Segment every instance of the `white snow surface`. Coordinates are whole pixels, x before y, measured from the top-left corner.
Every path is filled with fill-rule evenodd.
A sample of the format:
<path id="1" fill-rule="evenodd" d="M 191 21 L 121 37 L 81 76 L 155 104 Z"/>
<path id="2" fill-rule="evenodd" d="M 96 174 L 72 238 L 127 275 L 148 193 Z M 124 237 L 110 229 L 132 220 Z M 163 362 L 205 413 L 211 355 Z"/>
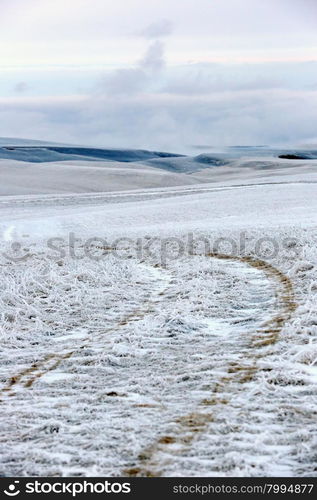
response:
<path id="1" fill-rule="evenodd" d="M 78 168 L 73 179 L 73 194 L 62 194 L 54 184 L 32 190 L 15 174 L 1 192 L 0 205 L 1 265 L 0 300 L 1 328 L 1 474 L 5 476 L 119 476 L 124 475 L 183 476 L 317 476 L 317 314 L 317 178 L 314 161 L 300 165 L 266 170 L 220 167 L 216 172 L 187 175 L 189 185 L 172 173 L 142 171 L 143 181 L 127 188 L 132 177 L 138 179 L 138 167 L 128 168 L 128 180 L 103 193 L 82 192 L 75 187 L 84 182 Z M 256 339 L 268 335 L 264 326 L 281 315 L 281 326 L 274 342 L 258 345 Z M 205 240 L 217 245 L 217 250 L 233 257 L 225 260 L 203 252 Z M 289 293 L 292 286 L 296 305 L 288 316 L 282 309 Z M 278 269 L 275 273 L 260 266 L 252 266 L 245 255 Z M 146 175 L 160 177 L 160 184 L 149 184 Z M 88 238 L 99 238 L 89 242 L 89 253 L 83 248 Z M 48 238 L 59 238 L 52 250 Z M 48 167 L 32 165 L 32 169 Z M 188 245 L 193 237 L 194 247 Z"/>

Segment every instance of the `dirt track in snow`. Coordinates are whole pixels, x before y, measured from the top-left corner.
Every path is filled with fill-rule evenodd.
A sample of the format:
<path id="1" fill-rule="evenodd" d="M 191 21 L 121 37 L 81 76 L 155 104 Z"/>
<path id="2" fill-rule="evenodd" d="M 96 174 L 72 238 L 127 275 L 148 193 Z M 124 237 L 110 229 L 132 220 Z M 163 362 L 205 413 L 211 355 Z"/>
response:
<path id="1" fill-rule="evenodd" d="M 173 448 L 177 444 L 178 454 L 182 453 L 190 448 L 192 442 L 198 434 L 203 433 L 214 419 L 218 410 L 229 404 L 227 397 L 228 387 L 233 395 L 243 389 L 243 385 L 253 379 L 258 370 L 258 361 L 265 356 L 265 352 L 262 348 L 277 342 L 281 331 L 297 307 L 295 300 L 293 287 L 289 278 L 280 271 L 263 260 L 254 259 L 250 257 L 237 257 L 220 254 L 210 254 L 206 257 L 223 261 L 239 263 L 244 266 L 249 266 L 263 272 L 270 281 L 274 283 L 277 305 L 275 314 L 258 329 L 250 335 L 248 354 L 243 363 L 232 363 L 228 368 L 228 375 L 219 379 L 209 397 L 204 399 L 197 408 L 177 419 L 177 433 L 162 436 L 140 454 L 137 465 L 121 472 L 126 476 L 161 476 L 160 465 L 160 456 Z M 23 390 L 31 389 L 34 383 L 45 374 L 54 370 L 65 360 L 71 358 L 75 352 L 90 346 L 94 340 L 86 339 L 78 346 L 58 352 L 50 353 L 41 360 L 11 376 L 7 384 L 1 391 L 2 396 L 11 396 L 16 396 L 16 389 Z M 166 289 L 161 291 L 157 297 L 145 303 L 139 308 L 126 315 L 113 327 L 104 330 L 103 335 L 116 331 L 130 323 L 139 321 L 161 304 Z"/>
<path id="2" fill-rule="evenodd" d="M 201 401 L 201 410 L 195 409 L 190 413 L 177 419 L 178 429 L 177 435 L 167 435 L 162 437 L 139 455 L 139 464 L 135 467 L 123 471 L 123 475 L 130 476 L 138 476 L 155 477 L 160 476 L 160 462 L 156 459 L 157 455 L 163 455 L 167 448 L 177 444 L 177 449 L 184 448 L 189 448 L 192 441 L 198 434 L 204 432 L 209 424 L 213 421 L 217 408 L 230 403 L 222 394 L 227 391 L 229 385 L 235 393 L 235 387 L 239 392 L 243 384 L 252 380 L 258 369 L 257 361 L 266 355 L 261 351 L 261 347 L 274 344 L 278 341 L 280 332 L 291 317 L 297 306 L 292 283 L 288 277 L 276 268 L 264 261 L 250 257 L 236 257 L 211 253 L 208 257 L 222 260 L 237 261 L 262 271 L 266 274 L 267 278 L 274 281 L 279 306 L 276 314 L 250 337 L 250 348 L 248 356 L 245 360 L 245 364 L 232 364 L 228 370 L 229 375 L 219 380 L 209 398 Z"/>

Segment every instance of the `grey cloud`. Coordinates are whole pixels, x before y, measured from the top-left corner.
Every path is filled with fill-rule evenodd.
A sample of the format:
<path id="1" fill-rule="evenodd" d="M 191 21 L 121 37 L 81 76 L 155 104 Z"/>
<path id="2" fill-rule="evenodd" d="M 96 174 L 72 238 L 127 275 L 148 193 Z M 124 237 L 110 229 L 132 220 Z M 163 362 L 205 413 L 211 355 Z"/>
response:
<path id="1" fill-rule="evenodd" d="M 136 67 L 132 68 L 125 68 L 119 69 L 106 76 L 101 80 L 97 86 L 97 92 L 102 95 L 102 94 L 117 96 L 115 95 L 126 94 L 132 95 L 138 93 L 145 89 L 147 82 L 147 76 L 144 70 L 140 67 Z"/>
<path id="2" fill-rule="evenodd" d="M 104 76 L 97 86 L 97 90 L 98 94 L 114 95 L 115 96 L 122 94 L 130 95 L 137 94 L 148 89 L 157 77 L 158 73 L 165 67 L 164 46 L 161 41 L 155 41 L 150 43 L 143 58 L 133 67 L 129 68 L 122 68 L 114 71 Z"/>
<path id="3" fill-rule="evenodd" d="M 271 62 L 258 64 L 219 64 L 215 63 L 205 64 L 189 65 L 176 70 L 170 70 L 166 76 L 164 84 L 161 88 L 162 92 L 177 95 L 208 95 L 216 92 L 231 91 L 257 90 L 264 89 L 291 89 L 296 90 L 313 89 L 316 82 L 315 76 L 317 67 L 317 63 L 272 63 Z"/>
<path id="4" fill-rule="evenodd" d="M 252 78 L 245 81 L 238 81 L 234 79 L 227 79 L 220 75 L 219 76 L 207 77 L 204 75 L 197 74 L 187 79 L 180 77 L 174 79 L 170 79 L 162 90 L 164 93 L 168 93 L 176 95 L 191 95 L 196 96 L 203 95 L 207 95 L 219 92 L 229 91 L 269 89 L 285 88 L 282 79 L 274 78 Z"/>
<path id="5" fill-rule="evenodd" d="M 156 41 L 151 43 L 144 57 L 141 61 L 140 65 L 145 69 L 152 71 L 157 71 L 162 70 L 165 64 L 164 55 L 164 46 L 161 41 Z"/>
<path id="6" fill-rule="evenodd" d="M 235 65 L 209 64 L 170 68 L 165 66 L 164 45 L 160 40 L 150 41 L 144 57 L 132 67 L 120 69 L 107 73 L 93 94 L 80 99 L 52 99 L 38 98 L 28 99 L 20 96 L 13 100 L 0 99 L 0 135 L 32 138 L 62 142 L 112 147 L 128 147 L 162 149 L 183 152 L 191 144 L 212 144 L 217 146 L 236 144 L 273 144 L 311 141 L 316 140 L 317 120 L 317 92 L 305 90 L 315 82 L 316 63 Z"/>
<path id="7" fill-rule="evenodd" d="M 145 28 L 145 29 L 140 32 L 140 35 L 146 37 L 144 38 L 152 39 L 156 39 L 161 37 L 165 37 L 171 35 L 173 31 L 173 23 L 165 18 L 154 23 L 152 23 Z"/>
<path id="8" fill-rule="evenodd" d="M 148 95 L 123 96 L 118 100 L 111 97 L 93 98 L 71 103 L 58 102 L 34 105 L 25 103 L 23 107 L 19 101 L 5 104 L 1 103 L 0 122 L 0 135 L 34 138 L 55 141 L 87 144 L 111 147 L 128 147 L 160 149 L 181 152 L 186 151 L 189 144 L 212 144 L 216 146 L 239 144 L 278 144 L 311 141 L 316 141 L 317 92 L 297 92 L 281 90 L 260 90 L 256 91 L 223 92 L 209 98 L 198 98 L 194 96 Z"/>
<path id="9" fill-rule="evenodd" d="M 18 82 L 15 86 L 14 89 L 15 92 L 20 93 L 26 92 L 29 88 L 29 85 L 24 81 L 20 81 L 22 82 Z"/>

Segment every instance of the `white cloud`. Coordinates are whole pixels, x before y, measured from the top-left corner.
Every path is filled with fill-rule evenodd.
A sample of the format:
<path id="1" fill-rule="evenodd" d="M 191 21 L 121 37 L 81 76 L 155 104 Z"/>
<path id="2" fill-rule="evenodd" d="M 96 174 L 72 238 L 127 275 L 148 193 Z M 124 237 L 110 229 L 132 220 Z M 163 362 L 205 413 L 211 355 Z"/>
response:
<path id="1" fill-rule="evenodd" d="M 196 143 L 218 144 L 298 142 L 316 136 L 316 63 L 298 64 L 294 60 L 316 59 L 313 50 L 317 43 L 315 25 L 316 3 L 311 0 L 182 0 L 178 2 L 145 0 L 55 0 L 1 0 L 0 49 L 3 64 L 14 69 L 7 69 L 5 78 L 0 86 L 5 95 L 20 96 L 16 99 L 2 99 L 0 111 L 0 135 L 45 139 L 54 141 L 125 147 L 144 147 L 179 150 Z M 293 60 L 290 64 L 263 64 L 264 59 Z M 113 68 L 103 72 L 96 85 L 96 71 L 109 65 Z M 228 64 L 228 60 L 235 61 L 252 60 L 259 64 Z M 28 78 L 30 64 L 37 68 L 36 78 Z M 56 65 L 67 67 L 67 71 L 46 71 Z M 84 70 L 85 64 L 96 65 L 89 78 L 89 69 Z M 224 64 L 199 64 L 220 59 Z M 77 99 L 71 95 L 78 92 L 88 94 Z M 144 57 L 139 56 L 147 43 Z M 55 100 L 48 96 L 55 91 Z M 22 95 L 26 89 L 29 99 Z M 71 65 L 77 66 L 72 74 Z"/>
<path id="2" fill-rule="evenodd" d="M 225 58 L 228 52 L 238 51 L 241 57 L 252 50 L 255 57 L 265 57 L 265 51 L 279 51 L 279 55 L 285 51 L 301 49 L 304 58 L 306 50 L 313 55 L 313 49 L 317 47 L 316 19 L 317 3 L 311 0 L 180 0 L 172 2 L 168 0 L 103 0 L 9 0 L 1 0 L 0 35 L 0 50 L 2 58 L 8 64 L 55 64 L 59 62 L 80 64 L 92 60 L 98 60 L 99 64 L 116 61 L 123 61 L 129 53 L 135 58 L 140 47 L 136 41 L 132 41 L 131 35 L 138 33 L 150 39 L 156 39 L 170 34 L 171 50 L 175 56 L 175 60 L 182 61 L 187 57 L 196 61 L 211 59 L 217 53 L 219 57 Z"/>

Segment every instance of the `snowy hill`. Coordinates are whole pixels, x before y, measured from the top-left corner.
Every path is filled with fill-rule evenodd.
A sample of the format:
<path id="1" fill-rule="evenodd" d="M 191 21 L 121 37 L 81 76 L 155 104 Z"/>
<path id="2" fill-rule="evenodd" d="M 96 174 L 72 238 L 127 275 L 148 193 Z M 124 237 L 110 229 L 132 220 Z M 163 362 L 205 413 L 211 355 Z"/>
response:
<path id="1" fill-rule="evenodd" d="M 0 283 L 1 333 L 0 394 L 5 411 L 0 418 L 1 462 L 4 476 L 151 476 L 310 477 L 316 473 L 317 355 L 317 269 L 316 262 L 317 164 L 315 159 L 277 158 L 284 153 L 266 148 L 229 148 L 225 151 L 212 150 L 185 157 L 133 150 L 106 150 L 48 145 L 9 146 L 6 142 L 2 148 L 6 155 L 24 155 L 24 160 L 0 158 Z M 295 149 L 284 152 L 290 155 L 304 151 Z M 56 155 L 68 161 L 48 160 Z"/>
<path id="2" fill-rule="evenodd" d="M 292 175 L 314 167 L 317 156 L 317 150 L 279 150 L 266 147 L 255 147 L 237 146 L 223 150 L 214 149 L 192 156 L 173 153 L 146 150 L 93 148 L 75 146 L 55 145 L 38 141 L 2 138 L 0 142 L 0 173 L 3 181 L 0 186 L 0 195 L 29 195 L 107 192 L 136 189 L 157 188 L 164 188 L 222 181 L 244 180 L 275 175 L 290 170 Z"/>

